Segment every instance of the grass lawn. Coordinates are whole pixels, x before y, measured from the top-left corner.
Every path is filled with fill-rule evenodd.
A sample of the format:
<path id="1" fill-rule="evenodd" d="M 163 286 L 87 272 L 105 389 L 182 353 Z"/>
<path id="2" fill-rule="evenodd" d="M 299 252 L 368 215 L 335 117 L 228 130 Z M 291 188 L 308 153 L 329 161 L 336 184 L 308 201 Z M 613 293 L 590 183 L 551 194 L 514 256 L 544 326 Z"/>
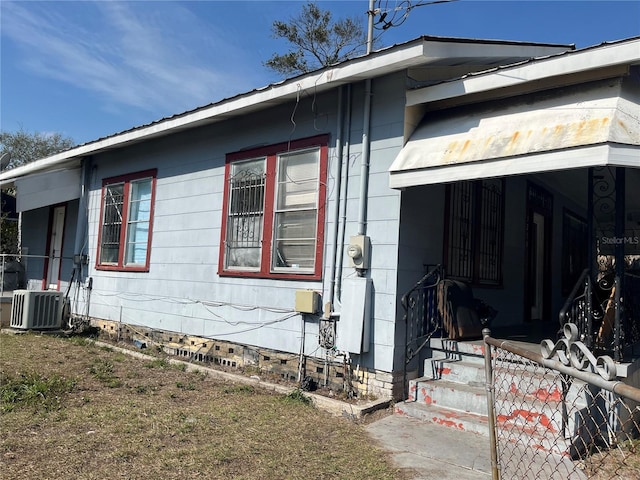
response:
<path id="1" fill-rule="evenodd" d="M 68 339 L 50 336 L 2 334 L 0 338 L 0 477 L 4 479 L 195 479 L 376 479 L 407 479 L 406 473 L 393 467 L 387 454 L 377 448 L 367 436 L 362 426 L 345 419 L 332 417 L 310 406 L 298 395 L 284 396 L 249 386 L 226 383 L 195 372 L 187 372 L 160 358 L 150 361 L 133 358 L 79 337 Z"/>

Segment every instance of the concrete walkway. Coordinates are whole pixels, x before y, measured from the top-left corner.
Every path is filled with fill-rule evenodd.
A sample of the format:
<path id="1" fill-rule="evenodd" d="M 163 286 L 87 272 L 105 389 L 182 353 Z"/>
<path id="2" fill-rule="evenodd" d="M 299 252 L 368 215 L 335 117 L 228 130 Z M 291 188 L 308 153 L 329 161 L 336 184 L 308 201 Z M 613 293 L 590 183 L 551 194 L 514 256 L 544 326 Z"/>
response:
<path id="1" fill-rule="evenodd" d="M 395 413 L 369 424 L 366 428 L 371 437 L 377 440 L 382 448 L 390 452 L 394 461 L 400 468 L 413 469 L 415 473 L 414 480 L 491 480 L 491 462 L 489 438 L 482 435 L 433 424 Z"/>

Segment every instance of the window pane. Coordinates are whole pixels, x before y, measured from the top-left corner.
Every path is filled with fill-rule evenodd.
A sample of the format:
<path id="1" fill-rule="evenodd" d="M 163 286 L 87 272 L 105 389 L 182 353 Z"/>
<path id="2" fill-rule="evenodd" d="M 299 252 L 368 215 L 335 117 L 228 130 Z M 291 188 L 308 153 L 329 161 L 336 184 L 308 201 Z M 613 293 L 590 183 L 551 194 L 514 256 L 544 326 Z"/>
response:
<path id="1" fill-rule="evenodd" d="M 318 188 L 318 176 L 319 154 L 318 150 L 315 150 L 283 155 L 279 157 L 278 181 L 278 196 L 276 206 L 276 210 L 300 208 L 315 208 Z"/>
<path id="2" fill-rule="evenodd" d="M 152 181 L 150 178 L 131 182 L 130 186 L 129 213 L 127 224 L 127 244 L 125 258 L 125 265 L 135 264 L 146 265 L 147 255 L 149 232 L 149 222 L 151 210 L 151 201 Z"/>
<path id="3" fill-rule="evenodd" d="M 479 240 L 477 245 L 478 267 L 478 283 L 499 283 L 501 274 L 501 267 L 500 263 L 502 248 L 502 217 L 503 203 L 502 180 L 496 179 L 484 180 L 479 186 L 481 190 L 481 204 L 479 224 Z"/>
<path id="4" fill-rule="evenodd" d="M 261 241 L 262 227 L 262 215 L 230 216 L 227 222 L 227 266 L 232 267 L 259 268 L 260 264 Z"/>
<path id="5" fill-rule="evenodd" d="M 260 257 L 263 229 L 265 178 L 265 159 L 233 163 L 230 170 L 229 187 L 230 194 L 226 233 L 226 253 L 225 257 L 226 267 L 258 269 L 260 265 Z"/>
<path id="6" fill-rule="evenodd" d="M 473 203 L 473 182 L 459 182 L 450 186 L 449 193 L 449 211 L 450 209 L 448 261 L 447 264 L 448 272 L 451 276 L 471 281 L 473 273 L 472 239 Z"/>
<path id="7" fill-rule="evenodd" d="M 317 204 L 319 184 L 319 149 L 313 149 L 278 156 L 277 185 L 277 194 L 274 217 L 273 248 L 271 265 L 273 269 L 284 268 L 290 268 L 312 270 L 315 265 L 315 257 L 317 221 Z"/>
<path id="8" fill-rule="evenodd" d="M 275 217 L 274 232 L 274 251 L 273 267 L 310 268 L 314 267 L 316 236 L 316 211 L 312 210 L 277 213 Z"/>
<path id="9" fill-rule="evenodd" d="M 131 182 L 130 211 L 129 220 L 138 221 L 149 221 L 151 208 L 151 199 L 152 183 L 151 179 L 144 179 L 146 180 Z"/>
<path id="10" fill-rule="evenodd" d="M 100 263 L 117 264 L 120 250 L 120 239 L 123 216 L 124 184 L 106 185 L 104 192 L 103 216 L 101 238 L 100 259 Z"/>

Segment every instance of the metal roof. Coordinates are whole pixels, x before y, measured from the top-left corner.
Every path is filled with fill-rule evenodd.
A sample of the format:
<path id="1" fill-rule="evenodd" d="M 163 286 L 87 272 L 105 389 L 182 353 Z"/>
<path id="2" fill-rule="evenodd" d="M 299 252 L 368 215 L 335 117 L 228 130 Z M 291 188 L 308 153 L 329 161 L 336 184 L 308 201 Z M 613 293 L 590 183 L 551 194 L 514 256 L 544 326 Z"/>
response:
<path id="1" fill-rule="evenodd" d="M 344 62 L 290 78 L 209 104 L 94 140 L 57 154 L 10 170 L 0 174 L 0 184 L 6 184 L 15 178 L 36 172 L 75 166 L 81 157 L 142 141 L 251 112 L 293 99 L 301 89 L 312 89 L 316 92 L 324 91 L 346 83 L 351 83 L 412 67 L 428 65 L 459 65 L 474 60 L 477 68 L 479 58 L 483 62 L 502 63 L 574 49 L 574 45 L 445 37 L 422 36 L 415 39 L 376 51 Z"/>

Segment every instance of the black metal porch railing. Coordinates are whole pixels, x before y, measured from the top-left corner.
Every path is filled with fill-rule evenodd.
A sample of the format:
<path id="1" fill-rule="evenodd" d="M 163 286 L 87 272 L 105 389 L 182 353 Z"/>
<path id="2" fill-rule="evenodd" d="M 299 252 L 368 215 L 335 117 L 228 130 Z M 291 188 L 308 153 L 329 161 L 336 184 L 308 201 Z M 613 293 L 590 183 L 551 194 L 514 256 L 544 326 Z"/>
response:
<path id="1" fill-rule="evenodd" d="M 622 326 L 622 330 L 625 341 L 625 346 L 639 347 L 635 351 L 631 350 L 630 354 L 637 358 L 640 357 L 640 271 L 625 272 L 623 294 L 624 304 L 624 322 Z"/>
<path id="2" fill-rule="evenodd" d="M 616 361 L 623 361 L 639 354 L 633 352 L 633 347 L 640 343 L 640 275 L 626 271 L 623 279 L 616 277 L 603 277 L 597 282 L 592 281 L 588 269 L 584 269 L 559 314 L 560 332 L 566 323 L 572 323 L 577 326 L 580 341 L 593 350 L 612 355 Z M 618 315 L 614 313 L 619 308 Z"/>
<path id="3" fill-rule="evenodd" d="M 428 343 L 433 336 L 442 330 L 442 319 L 437 307 L 437 286 L 444 276 L 441 265 L 429 266 L 428 272 L 401 298 L 401 304 L 404 311 L 403 318 L 405 326 L 405 348 L 404 377 L 405 399 L 407 394 L 406 387 L 407 367 L 411 362 Z"/>
<path id="4" fill-rule="evenodd" d="M 593 348 L 593 337 L 592 333 L 593 327 L 592 321 L 594 316 L 591 301 L 587 301 L 591 298 L 592 283 L 589 273 L 589 269 L 585 269 L 580 275 L 559 314 L 560 327 L 559 332 L 562 332 L 565 324 L 572 323 L 578 328 L 579 340 L 585 344 L 588 348 Z"/>

